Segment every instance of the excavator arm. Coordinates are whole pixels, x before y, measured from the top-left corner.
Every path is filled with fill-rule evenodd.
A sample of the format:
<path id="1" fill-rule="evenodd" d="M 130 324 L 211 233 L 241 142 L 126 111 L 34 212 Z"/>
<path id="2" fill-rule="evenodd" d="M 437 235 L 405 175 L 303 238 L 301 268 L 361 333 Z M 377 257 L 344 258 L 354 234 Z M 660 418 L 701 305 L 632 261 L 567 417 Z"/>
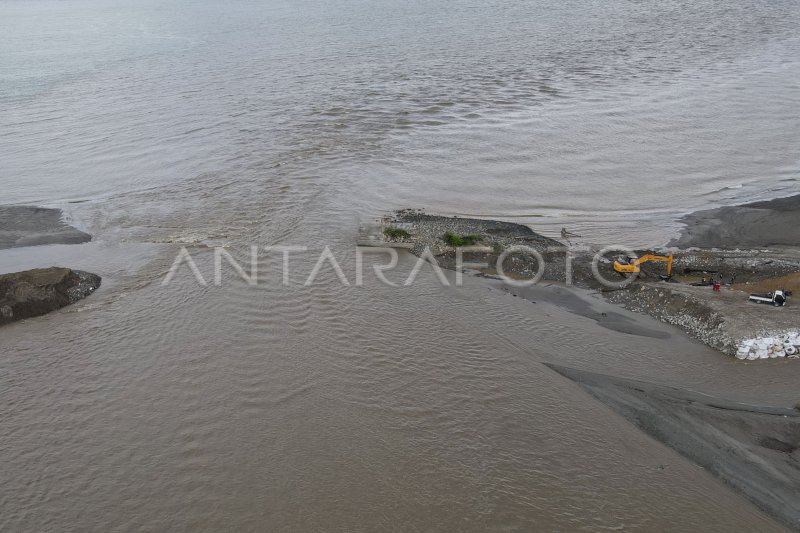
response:
<path id="1" fill-rule="evenodd" d="M 648 261 L 657 262 L 663 262 L 667 263 L 667 275 L 672 276 L 673 255 L 663 256 L 650 254 L 646 254 L 628 263 L 622 263 L 616 260 L 613 263 L 614 268 L 617 272 L 628 273 L 639 273 L 641 270 L 640 265 Z"/>

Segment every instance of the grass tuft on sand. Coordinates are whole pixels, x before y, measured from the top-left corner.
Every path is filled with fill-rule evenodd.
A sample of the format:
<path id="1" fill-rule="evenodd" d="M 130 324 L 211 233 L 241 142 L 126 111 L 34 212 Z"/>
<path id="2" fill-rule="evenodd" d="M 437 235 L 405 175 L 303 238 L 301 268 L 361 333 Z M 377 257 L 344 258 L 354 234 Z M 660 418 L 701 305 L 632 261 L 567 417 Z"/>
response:
<path id="1" fill-rule="evenodd" d="M 445 243 L 454 247 L 471 246 L 482 240 L 481 236 L 476 234 L 470 234 L 462 236 L 449 231 L 442 236 Z"/>
<path id="2" fill-rule="evenodd" d="M 390 226 L 383 229 L 383 233 L 387 238 L 392 239 L 406 239 L 411 237 L 411 234 L 407 231 L 403 229 Z"/>

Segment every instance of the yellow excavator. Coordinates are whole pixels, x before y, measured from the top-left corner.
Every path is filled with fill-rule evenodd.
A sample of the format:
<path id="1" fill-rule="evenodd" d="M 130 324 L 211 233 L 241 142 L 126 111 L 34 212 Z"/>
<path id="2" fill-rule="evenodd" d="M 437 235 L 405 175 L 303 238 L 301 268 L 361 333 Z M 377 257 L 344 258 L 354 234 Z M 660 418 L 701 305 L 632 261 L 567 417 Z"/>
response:
<path id="1" fill-rule="evenodd" d="M 663 256 L 651 254 L 647 254 L 640 257 L 624 262 L 617 260 L 614 261 L 613 266 L 616 271 L 622 273 L 639 273 L 641 270 L 640 265 L 646 262 L 663 262 L 667 263 L 667 276 L 663 279 L 670 279 L 672 275 L 673 255 Z"/>

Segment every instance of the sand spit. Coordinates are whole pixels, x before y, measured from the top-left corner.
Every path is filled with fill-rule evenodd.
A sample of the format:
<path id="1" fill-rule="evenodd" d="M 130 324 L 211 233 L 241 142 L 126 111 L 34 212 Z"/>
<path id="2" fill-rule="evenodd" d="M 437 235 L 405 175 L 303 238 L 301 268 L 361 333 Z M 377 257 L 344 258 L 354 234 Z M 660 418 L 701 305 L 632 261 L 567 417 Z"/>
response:
<path id="1" fill-rule="evenodd" d="M 796 247 L 800 246 L 800 233 L 797 229 L 800 225 L 800 195 L 735 206 L 729 206 L 696 212 L 683 218 L 686 227 L 679 238 L 672 241 L 669 245 L 684 248 L 690 247 L 731 249 L 740 248 L 764 248 L 780 246 Z"/>
<path id="2" fill-rule="evenodd" d="M 0 206 L 0 249 L 51 244 L 77 244 L 90 241 L 92 236 L 62 222 L 62 210 L 29 206 Z"/>
<path id="3" fill-rule="evenodd" d="M 566 249 L 572 254 L 570 282 L 580 288 L 588 289 L 632 311 L 643 313 L 675 326 L 712 347 L 730 355 L 736 355 L 746 340 L 775 337 L 797 329 L 800 324 L 800 293 L 790 298 L 785 307 L 775 307 L 752 303 L 748 299 L 750 293 L 782 289 L 790 290 L 800 282 L 800 248 L 783 246 L 773 249 L 738 249 L 732 244 L 721 249 L 668 249 L 636 250 L 638 256 L 647 253 L 672 254 L 675 258 L 670 281 L 664 281 L 665 263 L 645 263 L 636 281 L 625 288 L 612 288 L 597 281 L 592 269 L 592 260 L 601 247 L 568 240 L 558 241 L 539 234 L 527 226 L 492 220 L 437 216 L 414 210 L 401 210 L 382 220 L 379 227 L 404 230 L 405 236 L 384 239 L 388 245 L 398 244 L 419 256 L 428 247 L 441 267 L 469 271 L 481 276 L 498 277 L 498 259 L 504 273 L 515 280 L 529 280 L 540 274 L 540 282 L 567 284 Z M 770 211 L 769 202 L 725 209 L 729 229 L 742 225 L 741 230 L 752 238 L 760 237 L 764 243 L 779 240 L 785 245 L 799 239 L 792 226 L 782 228 L 783 237 L 772 235 L 779 229 L 766 222 L 752 226 L 750 218 L 733 216 L 735 209 Z M 787 206 L 800 205 L 800 196 L 775 201 L 775 211 L 783 222 L 795 215 L 787 211 Z M 608 281 L 623 281 L 621 275 L 614 271 L 610 255 L 596 265 L 599 272 Z M 448 233 L 479 238 L 474 246 L 457 248 L 446 243 Z M 531 247 L 545 260 L 545 266 L 540 273 L 538 259 L 531 254 L 517 252 L 503 256 L 504 252 L 519 246 Z M 711 281 L 720 281 L 721 291 L 712 291 Z"/>
<path id="4" fill-rule="evenodd" d="M 607 405 L 645 432 L 711 472 L 774 517 L 792 529 L 800 531 L 800 412 L 787 406 L 765 406 L 744 404 L 685 390 L 618 378 L 549 364 L 550 368 L 579 384 L 594 397 Z"/>

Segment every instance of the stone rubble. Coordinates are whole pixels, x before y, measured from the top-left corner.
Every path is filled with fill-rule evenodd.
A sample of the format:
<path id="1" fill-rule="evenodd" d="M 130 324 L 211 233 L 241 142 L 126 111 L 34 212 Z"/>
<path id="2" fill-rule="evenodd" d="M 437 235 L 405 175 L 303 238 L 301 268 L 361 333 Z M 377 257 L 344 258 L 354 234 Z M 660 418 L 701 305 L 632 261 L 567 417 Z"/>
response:
<path id="1" fill-rule="evenodd" d="M 797 330 L 771 336 L 752 338 L 742 340 L 739 344 L 735 356 L 739 359 L 755 360 L 758 359 L 781 358 L 786 357 L 792 358 L 796 358 L 800 357 L 800 330 Z"/>

